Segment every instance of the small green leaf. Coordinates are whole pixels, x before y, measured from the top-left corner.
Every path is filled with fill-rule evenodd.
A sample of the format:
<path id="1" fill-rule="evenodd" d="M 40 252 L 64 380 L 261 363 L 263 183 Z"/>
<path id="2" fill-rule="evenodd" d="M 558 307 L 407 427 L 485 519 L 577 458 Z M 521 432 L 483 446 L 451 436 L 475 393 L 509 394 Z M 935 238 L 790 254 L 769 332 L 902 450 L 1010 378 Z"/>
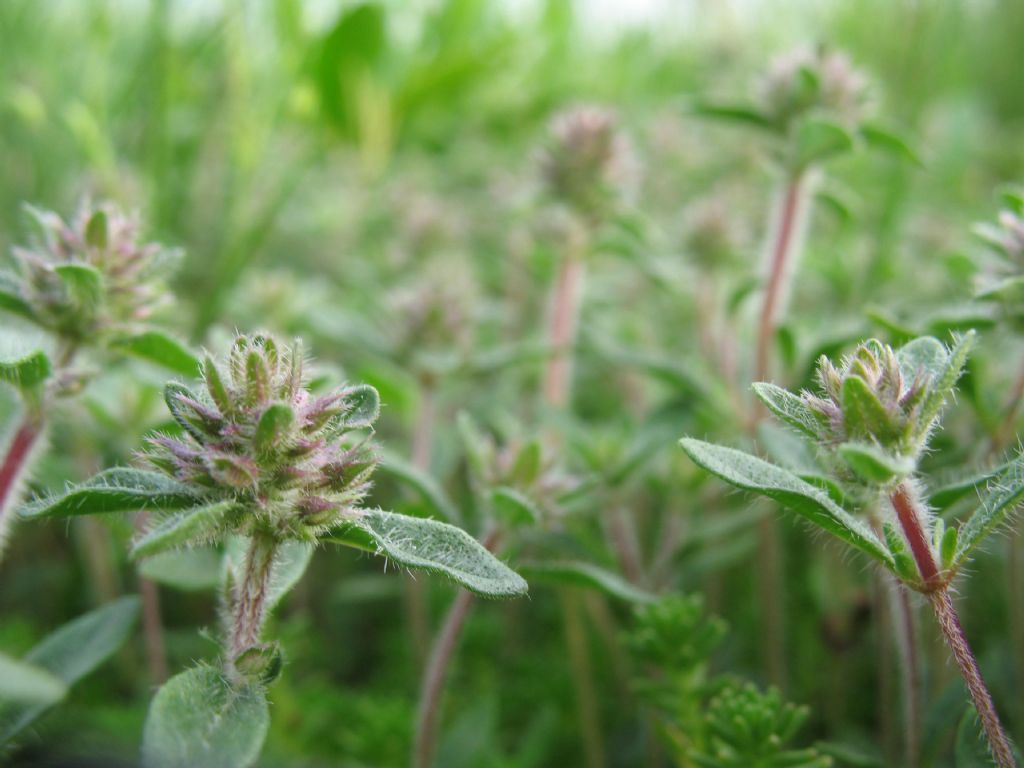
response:
<path id="1" fill-rule="evenodd" d="M 851 435 L 869 435 L 881 440 L 888 440 L 898 436 L 890 415 L 866 381 L 858 376 L 852 375 L 844 379 L 842 391 L 843 418 L 847 433 Z"/>
<path id="2" fill-rule="evenodd" d="M 438 516 L 447 521 L 458 522 L 461 516 L 457 508 L 441 486 L 433 476 L 418 468 L 395 453 L 382 451 L 382 460 L 379 466 L 380 471 L 390 475 L 416 491 Z"/>
<path id="3" fill-rule="evenodd" d="M 69 487 L 62 493 L 36 499 L 23 505 L 20 510 L 20 516 L 28 518 L 62 517 L 112 512 L 130 512 L 145 509 L 177 510 L 196 506 L 202 499 L 190 488 L 157 472 L 127 468 L 115 468 L 107 470 L 80 484 Z"/>
<path id="4" fill-rule="evenodd" d="M 801 397 L 771 383 L 765 382 L 756 382 L 752 386 L 756 396 L 761 400 L 770 411 L 780 419 L 809 437 L 817 438 L 820 433 L 820 422 Z"/>
<path id="5" fill-rule="evenodd" d="M 929 494 L 928 500 L 929 506 L 937 510 L 945 510 L 968 495 L 977 493 L 981 489 L 996 475 L 1005 469 L 1010 463 L 1006 462 L 988 470 L 952 480 L 944 483 Z"/>
<path id="6" fill-rule="evenodd" d="M 103 299 L 103 279 L 101 273 L 94 267 L 81 263 L 68 263 L 55 266 L 54 271 L 60 279 L 69 296 L 78 306 L 90 312 L 98 308 Z"/>
<path id="7" fill-rule="evenodd" d="M 170 549 L 205 543 L 213 539 L 222 529 L 225 522 L 240 506 L 233 501 L 222 501 L 206 505 L 193 507 L 170 513 L 158 521 L 133 544 L 130 555 L 134 559 L 148 557 Z"/>
<path id="8" fill-rule="evenodd" d="M 924 336 L 913 340 L 899 348 L 896 352 L 896 357 L 903 377 L 908 384 L 920 379 L 927 383 L 937 380 L 942 374 L 949 362 L 949 355 L 944 345 L 934 337 Z"/>
<path id="9" fill-rule="evenodd" d="M 101 210 L 96 210 L 89 219 L 86 225 L 85 232 L 85 238 L 88 245 L 101 250 L 106 249 L 108 242 L 108 225 L 106 213 Z"/>
<path id="10" fill-rule="evenodd" d="M 402 566 L 445 575 L 478 595 L 499 598 L 518 596 L 527 593 L 527 583 L 463 530 L 449 524 L 427 519 L 410 517 L 380 510 L 364 510 L 360 515 L 331 533 L 326 539 L 331 542 L 363 549 L 391 559 Z"/>
<path id="11" fill-rule="evenodd" d="M 166 551 L 146 559 L 139 564 L 138 569 L 140 575 L 157 583 L 185 591 L 204 591 L 218 588 L 223 580 L 223 557 L 221 552 L 213 548 L 203 548 Z"/>
<path id="12" fill-rule="evenodd" d="M 144 768 L 195 768 L 199 766 L 242 768 L 253 765 L 259 756 L 269 725 L 269 710 L 265 695 L 259 686 L 232 686 L 220 672 L 208 666 L 200 666 L 176 675 L 161 687 L 152 701 L 143 734 L 142 759 Z"/>
<path id="13" fill-rule="evenodd" d="M 859 134 L 863 141 L 871 148 L 885 152 L 920 167 L 924 166 L 919 154 L 909 143 L 906 138 L 893 129 L 876 123 L 866 122 L 859 125 Z"/>
<path id="14" fill-rule="evenodd" d="M 974 341 L 975 331 L 969 331 L 957 339 L 955 345 L 946 355 L 945 365 L 941 367 L 931 381 L 927 398 L 922 406 L 920 419 L 922 424 L 930 424 L 938 415 L 961 375 Z"/>
<path id="15" fill-rule="evenodd" d="M 894 455 L 874 445 L 854 442 L 848 442 L 838 446 L 838 453 L 848 466 L 864 481 L 881 485 L 909 475 L 914 471 L 914 463 L 909 458 Z"/>
<path id="16" fill-rule="evenodd" d="M 956 554 L 953 560 L 953 567 L 958 569 L 964 565 L 971 552 L 1014 511 L 1024 496 L 1024 452 L 1020 452 L 997 476 L 991 479 L 978 507 L 967 521 L 961 526 Z"/>
<path id="17" fill-rule="evenodd" d="M 254 444 L 257 450 L 264 453 L 274 450 L 286 436 L 294 420 L 294 413 L 291 407 L 284 403 L 273 403 L 263 412 L 257 425 L 254 437 Z"/>
<path id="18" fill-rule="evenodd" d="M 346 401 L 350 409 L 339 426 L 343 429 L 361 429 L 371 427 L 378 418 L 380 410 L 380 400 L 378 392 L 374 387 L 365 384 L 352 387 L 347 392 Z"/>
<path id="19" fill-rule="evenodd" d="M 212 358 L 207 355 L 202 364 L 202 376 L 212 400 L 222 414 L 229 415 L 232 411 L 232 400 L 218 368 Z"/>
<path id="20" fill-rule="evenodd" d="M 110 344 L 111 348 L 160 366 L 174 373 L 190 379 L 197 378 L 200 374 L 199 358 L 181 342 L 162 332 L 155 330 L 148 330 L 142 333 L 117 339 Z"/>
<path id="21" fill-rule="evenodd" d="M 800 123 L 797 134 L 796 159 L 798 167 L 805 168 L 810 165 L 821 162 L 842 153 L 852 150 L 855 146 L 853 137 L 845 127 L 837 122 L 816 118 L 807 118 Z"/>
<path id="22" fill-rule="evenodd" d="M 43 350 L 34 350 L 17 357 L 6 355 L 0 356 L 0 379 L 22 390 L 31 390 L 39 386 L 51 375 L 51 364 L 48 356 Z"/>
<path id="23" fill-rule="evenodd" d="M 70 686 L 92 671 L 122 646 L 135 623 L 139 612 L 139 599 L 133 596 L 119 599 L 77 618 L 49 635 L 25 655 L 23 661 L 47 672 Z M 0 706 L 0 744 L 5 743 L 45 712 L 47 705 L 18 705 L 6 703 Z"/>
<path id="24" fill-rule="evenodd" d="M 499 486 L 491 491 L 491 498 L 496 517 L 506 524 L 512 527 L 535 524 L 543 518 L 541 512 L 531 499 L 516 489 L 506 486 Z"/>
<path id="25" fill-rule="evenodd" d="M 659 597 L 630 583 L 618 574 L 594 564 L 580 561 L 565 561 L 563 562 L 528 563 L 519 566 L 519 571 L 527 578 L 536 581 L 562 585 L 577 586 L 595 589 L 607 595 L 632 603 L 643 603 L 656 602 Z"/>
<path id="26" fill-rule="evenodd" d="M 712 444 L 690 438 L 684 438 L 680 445 L 695 463 L 733 485 L 771 498 L 890 568 L 894 565 L 891 556 L 864 524 L 837 505 L 824 491 L 805 482 L 790 472 L 741 451 Z"/>
<path id="27" fill-rule="evenodd" d="M 43 668 L 30 664 L 0 653 L 0 712 L 7 702 L 26 705 L 51 706 L 67 694 L 67 686 L 63 681 Z"/>
<path id="28" fill-rule="evenodd" d="M 754 107 L 740 104 L 716 104 L 698 101 L 690 105 L 689 111 L 696 116 L 747 125 L 766 130 L 775 130 L 775 126 L 770 119 Z"/>
<path id="29" fill-rule="evenodd" d="M 942 568 L 947 569 L 953 567 L 955 560 L 958 547 L 958 537 L 959 531 L 956 527 L 950 526 L 944 532 L 939 544 L 939 549 Z"/>
<path id="30" fill-rule="evenodd" d="M 1024 302 L 1024 275 L 1015 275 L 994 282 L 981 288 L 975 296 L 979 299 L 989 301 L 999 301 L 1011 306 L 1018 306 Z"/>

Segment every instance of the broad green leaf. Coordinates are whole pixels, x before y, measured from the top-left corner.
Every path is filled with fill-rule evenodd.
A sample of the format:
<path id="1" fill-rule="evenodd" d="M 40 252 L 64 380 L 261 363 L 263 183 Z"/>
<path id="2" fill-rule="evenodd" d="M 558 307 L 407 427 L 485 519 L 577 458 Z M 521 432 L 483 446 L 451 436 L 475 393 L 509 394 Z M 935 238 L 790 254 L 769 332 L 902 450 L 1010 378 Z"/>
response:
<path id="1" fill-rule="evenodd" d="M 139 599 L 133 596 L 119 599 L 77 618 L 49 635 L 24 656 L 23 661 L 47 672 L 69 686 L 91 672 L 121 647 L 135 623 L 139 612 Z M 5 743 L 40 716 L 48 708 L 45 704 L 16 705 L 9 703 L 0 706 L 0 744 Z"/>
<path id="2" fill-rule="evenodd" d="M 352 406 L 350 411 L 345 415 L 339 427 L 343 429 L 361 429 L 371 427 L 378 418 L 380 410 L 380 400 L 378 392 L 373 386 L 363 384 L 350 388 L 348 393 L 347 402 Z"/>
<path id="3" fill-rule="evenodd" d="M 43 350 L 34 350 L 17 357 L 5 355 L 0 356 L 0 379 L 22 390 L 31 390 L 37 387 L 48 378 L 51 372 L 51 364 L 48 356 Z"/>
<path id="4" fill-rule="evenodd" d="M 563 562 L 529 563 L 519 565 L 519 571 L 527 578 L 536 581 L 596 589 L 610 596 L 629 602 L 637 603 L 654 602 L 658 600 L 657 596 L 630 583 L 618 574 L 594 564 L 580 561 L 565 561 Z"/>
<path id="5" fill-rule="evenodd" d="M 269 725 L 269 709 L 263 690 L 255 686 L 233 687 L 221 672 L 204 664 L 175 676 L 162 686 L 152 701 L 143 732 L 142 761 L 144 768 L 245 768 L 254 764 L 259 756 Z"/>
<path id="6" fill-rule="evenodd" d="M 80 484 L 70 486 L 62 493 L 36 499 L 23 505 L 20 510 L 20 515 L 27 518 L 61 517 L 113 512 L 130 512 L 144 509 L 175 510 L 193 507 L 202 502 L 201 498 L 189 487 L 157 472 L 127 468 L 116 468 L 107 470 Z"/>
<path id="7" fill-rule="evenodd" d="M 162 332 L 154 330 L 149 330 L 136 335 L 116 339 L 110 346 L 125 353 L 155 364 L 189 379 L 199 378 L 200 373 L 199 358 L 181 342 Z"/>
<path id="8" fill-rule="evenodd" d="M 514 488 L 506 486 L 501 486 L 492 490 L 491 498 L 495 514 L 501 521 L 513 527 L 536 524 L 542 517 L 542 513 L 533 501 L 524 494 Z"/>
<path id="9" fill-rule="evenodd" d="M 31 705 L 50 706 L 60 700 L 66 695 L 67 687 L 63 681 L 46 670 L 0 653 L 0 709 L 8 702 Z"/>
<path id="10" fill-rule="evenodd" d="M 438 516 L 447 521 L 456 522 L 462 517 L 457 508 L 434 477 L 427 472 L 420 469 L 393 452 L 382 451 L 382 462 L 378 466 L 379 470 L 392 476 L 416 491 Z"/>
<path id="11" fill-rule="evenodd" d="M 478 595 L 499 598 L 518 596 L 526 593 L 528 589 L 526 582 L 463 530 L 449 524 L 427 519 L 410 517 L 380 510 L 365 510 L 358 516 L 326 537 L 328 541 L 369 551 L 388 558 L 403 566 L 445 575 Z"/>
<path id="12" fill-rule="evenodd" d="M 98 308 L 103 299 L 103 277 L 97 269 L 84 263 L 68 263 L 55 266 L 54 271 L 60 279 L 68 294 L 77 305 L 88 311 L 92 311 Z"/>
<path id="13" fill-rule="evenodd" d="M 893 129 L 873 122 L 866 122 L 859 125 L 859 135 L 870 148 L 886 152 L 920 167 L 924 166 L 919 154 L 909 143 L 906 138 Z"/>
<path id="14" fill-rule="evenodd" d="M 1024 496 L 1024 452 L 1021 452 L 997 475 L 990 480 L 981 500 L 980 505 L 966 522 L 960 527 L 958 544 L 953 566 L 958 568 L 964 565 L 971 552 L 994 530 L 1001 525 L 1016 508 Z"/>
<path id="15" fill-rule="evenodd" d="M 854 472 L 863 480 L 870 483 L 883 484 L 898 478 L 906 477 L 914 471 L 914 463 L 906 458 L 892 455 L 875 445 L 853 442 L 842 443 L 838 448 L 839 455 Z"/>
<path id="16" fill-rule="evenodd" d="M 682 447 L 695 463 L 734 486 L 769 497 L 889 567 L 893 567 L 892 558 L 866 526 L 836 504 L 824 491 L 809 484 L 788 471 L 740 451 L 685 437 L 681 442 Z"/>
<path id="17" fill-rule="evenodd" d="M 145 558 L 170 549 L 195 545 L 210 541 L 222 528 L 225 521 L 241 507 L 235 501 L 221 501 L 172 512 L 160 519 L 133 544 L 130 554 L 132 558 Z"/>
<path id="18" fill-rule="evenodd" d="M 804 168 L 812 164 L 823 161 L 854 148 L 854 138 L 846 128 L 837 122 L 816 118 L 809 118 L 802 121 L 798 128 L 796 140 L 796 161 L 799 167 Z"/>
<path id="19" fill-rule="evenodd" d="M 756 382 L 752 386 L 756 395 L 775 416 L 809 437 L 815 438 L 820 434 L 821 424 L 814 414 L 801 397 L 771 383 L 765 382 Z"/>
<path id="20" fill-rule="evenodd" d="M 896 357 L 903 377 L 908 384 L 922 377 L 928 382 L 937 380 L 945 369 L 949 360 L 949 355 L 944 345 L 933 337 L 925 336 L 913 340 L 899 348 L 896 352 Z"/>
<path id="21" fill-rule="evenodd" d="M 146 559 L 138 565 L 139 574 L 152 581 L 184 591 L 202 591 L 216 589 L 221 585 L 223 578 L 223 555 L 217 548 L 203 548 L 167 551 Z"/>

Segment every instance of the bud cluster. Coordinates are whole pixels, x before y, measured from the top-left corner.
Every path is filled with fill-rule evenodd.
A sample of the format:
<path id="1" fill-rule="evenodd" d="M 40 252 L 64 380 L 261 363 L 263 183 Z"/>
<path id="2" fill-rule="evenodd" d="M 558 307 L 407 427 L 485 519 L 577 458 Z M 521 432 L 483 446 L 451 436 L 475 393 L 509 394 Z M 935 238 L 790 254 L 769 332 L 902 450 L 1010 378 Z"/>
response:
<path id="1" fill-rule="evenodd" d="M 600 220 L 608 211 L 616 199 L 624 194 L 632 161 L 632 152 L 628 141 L 618 128 L 616 119 L 610 111 L 592 106 L 584 106 L 571 109 L 557 115 L 551 123 L 549 144 L 542 156 L 541 169 L 544 182 L 550 195 L 589 221 Z"/>
<path id="2" fill-rule="evenodd" d="M 349 431 L 372 426 L 379 408 L 376 392 L 368 386 L 344 387 L 316 397 L 305 387 L 302 346 L 280 347 L 269 337 L 258 335 L 237 337 L 224 370 L 207 357 L 203 366 L 205 391 L 200 395 L 179 384 L 169 384 L 166 391 L 167 406 L 185 433 L 180 437 L 161 435 L 152 438 L 145 459 L 161 471 L 196 488 L 213 500 L 237 500 L 248 515 L 234 521 L 237 532 L 269 531 L 277 538 L 312 539 L 354 512 L 367 494 L 377 459 L 366 440 L 349 440 Z"/>
<path id="3" fill-rule="evenodd" d="M 974 231 L 995 253 L 1015 268 L 1024 268 L 1024 189 L 1019 189 L 1003 194 L 1003 205 L 994 224 L 985 223 L 976 225 Z"/>
<path id="4" fill-rule="evenodd" d="M 819 48 L 800 48 L 777 57 L 771 63 L 759 86 L 758 99 L 765 114 L 772 123 L 784 130 L 804 116 L 813 113 L 821 113 L 849 124 L 855 124 L 863 117 L 868 101 L 867 79 L 854 67 L 848 56 L 841 52 Z"/>
<path id="5" fill-rule="evenodd" d="M 32 246 L 15 248 L 13 252 L 18 274 L 13 277 L 13 287 L 29 319 L 72 343 L 93 343 L 106 332 L 127 330 L 150 317 L 168 298 L 162 278 L 178 254 L 157 243 L 142 243 L 138 216 L 125 214 L 111 204 L 94 205 L 84 204 L 71 222 L 65 222 L 57 213 L 30 209 L 40 230 L 40 238 Z"/>

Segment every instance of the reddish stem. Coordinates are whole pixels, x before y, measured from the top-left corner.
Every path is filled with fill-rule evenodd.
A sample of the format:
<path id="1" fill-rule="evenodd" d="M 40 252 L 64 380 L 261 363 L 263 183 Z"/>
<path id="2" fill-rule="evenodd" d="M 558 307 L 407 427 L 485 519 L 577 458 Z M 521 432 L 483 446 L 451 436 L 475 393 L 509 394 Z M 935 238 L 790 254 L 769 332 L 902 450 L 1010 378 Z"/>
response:
<path id="1" fill-rule="evenodd" d="M 27 416 L 16 430 L 0 467 L 0 554 L 5 546 L 7 530 L 10 524 L 8 507 L 13 506 L 15 488 L 25 469 L 33 448 L 41 434 L 41 428 L 37 420 Z"/>
<path id="2" fill-rule="evenodd" d="M 584 264 L 579 246 L 570 246 L 561 263 L 554 288 L 550 310 L 551 315 L 548 338 L 552 351 L 545 373 L 543 389 L 545 405 L 563 408 L 568 402 L 570 393 L 572 369 L 571 347 L 575 340 L 584 273 Z"/>
<path id="3" fill-rule="evenodd" d="M 910 490 L 905 483 L 900 483 L 890 496 L 890 500 L 918 568 L 922 581 L 927 589 L 936 589 L 941 587 L 942 583 L 932 550 L 923 526 Z"/>
<path id="4" fill-rule="evenodd" d="M 246 557 L 242 582 L 235 587 L 233 625 L 231 631 L 230 653 L 232 661 L 244 652 L 258 644 L 263 625 L 266 617 L 266 603 L 277 545 L 275 541 L 268 536 L 257 532 L 252 537 Z"/>

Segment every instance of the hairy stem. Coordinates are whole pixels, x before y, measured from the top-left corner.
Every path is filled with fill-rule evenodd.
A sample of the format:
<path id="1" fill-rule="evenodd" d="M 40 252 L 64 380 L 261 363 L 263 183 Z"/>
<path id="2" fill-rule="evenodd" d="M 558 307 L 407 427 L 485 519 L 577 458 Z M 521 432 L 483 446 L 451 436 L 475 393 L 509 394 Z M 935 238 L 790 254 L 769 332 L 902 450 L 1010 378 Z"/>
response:
<path id="1" fill-rule="evenodd" d="M 992 698 L 982 677 L 980 669 L 968 643 L 948 589 L 940 589 L 928 595 L 940 627 L 959 667 L 989 742 L 990 750 L 998 768 L 1016 768 L 1017 764 L 997 713 Z"/>
<path id="2" fill-rule="evenodd" d="M 234 588 L 231 632 L 230 641 L 230 659 L 234 660 L 242 653 L 258 644 L 266 615 L 266 604 L 277 543 L 272 537 L 264 533 L 257 532 L 252 537 L 246 557 L 242 579 Z"/>
<path id="3" fill-rule="evenodd" d="M 26 415 L 15 431 L 0 467 L 0 557 L 2 557 L 12 520 L 12 512 L 17 493 L 17 488 L 26 471 L 34 447 L 42 434 L 41 419 Z"/>
<path id="4" fill-rule="evenodd" d="M 927 591 L 927 595 L 947 644 L 954 656 L 987 736 L 991 753 L 999 768 L 1016 768 L 1016 763 L 990 694 L 981 674 L 980 669 L 968 643 L 947 586 L 943 584 L 923 524 L 924 513 L 920 510 L 913 491 L 905 481 L 898 486 L 889 497 L 904 534 L 909 544 L 920 575 Z"/>
<path id="5" fill-rule="evenodd" d="M 467 617 L 475 596 L 467 590 L 460 590 L 450 608 L 441 629 L 434 642 L 421 683 L 412 760 L 413 768 L 429 768 L 432 763 L 436 742 L 440 701 L 449 667 L 460 638 Z M 495 551 L 500 541 L 500 531 L 494 530 L 485 536 L 481 543 L 490 551 Z"/>
<path id="6" fill-rule="evenodd" d="M 585 269 L 583 257 L 585 248 L 583 233 L 576 233 L 570 236 L 570 244 L 562 258 L 551 298 L 548 342 L 552 350 L 545 372 L 543 385 L 544 403 L 551 407 L 565 407 L 570 398 L 572 370 L 572 346 L 575 342 Z"/>

